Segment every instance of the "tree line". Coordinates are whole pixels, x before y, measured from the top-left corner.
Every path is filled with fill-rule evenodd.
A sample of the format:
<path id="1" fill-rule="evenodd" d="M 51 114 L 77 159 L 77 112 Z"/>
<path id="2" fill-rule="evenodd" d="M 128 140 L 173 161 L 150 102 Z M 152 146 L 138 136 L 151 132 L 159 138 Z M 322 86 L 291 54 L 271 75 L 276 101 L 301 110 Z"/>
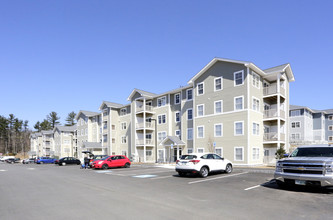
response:
<path id="1" fill-rule="evenodd" d="M 11 113 L 8 118 L 0 115 L 0 153 L 16 155 L 18 153 L 24 153 L 30 151 L 30 136 L 33 131 L 29 129 L 28 120 L 21 120 L 17 118 Z M 34 127 L 38 133 L 43 130 L 52 130 L 56 125 L 60 125 L 60 118 L 56 112 L 52 111 L 51 113 L 47 115 L 45 119 L 41 122 L 37 121 Z M 75 125 L 75 121 L 76 113 L 73 111 L 67 115 L 65 126 L 70 126 Z"/>

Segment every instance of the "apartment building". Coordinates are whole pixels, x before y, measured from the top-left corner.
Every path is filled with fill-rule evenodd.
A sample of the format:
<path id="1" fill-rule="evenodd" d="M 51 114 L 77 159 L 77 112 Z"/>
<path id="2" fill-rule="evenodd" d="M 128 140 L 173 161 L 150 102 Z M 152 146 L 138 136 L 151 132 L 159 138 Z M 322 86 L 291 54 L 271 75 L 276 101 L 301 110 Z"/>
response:
<path id="1" fill-rule="evenodd" d="M 54 146 L 53 131 L 51 130 L 43 130 L 40 132 L 31 134 L 30 136 L 31 148 L 29 155 L 33 157 L 50 156 L 54 156 Z"/>
<path id="2" fill-rule="evenodd" d="M 290 129 L 290 146 L 296 147 L 300 145 L 313 144 L 322 144 L 333 143 L 333 109 L 323 110 L 314 110 L 304 106 L 290 105 L 290 113 L 289 111 L 290 123 L 289 125 Z"/>
<path id="3" fill-rule="evenodd" d="M 75 125 L 73 126 L 57 126 L 53 129 L 54 143 L 54 155 L 59 157 L 59 158 L 72 156 L 70 157 L 76 157 L 77 155 L 76 148 L 75 148 L 77 140 L 76 139 L 76 134 L 77 126 Z"/>
<path id="4" fill-rule="evenodd" d="M 28 153 L 30 157 L 36 157 L 42 154 L 42 145 L 43 143 L 42 134 L 39 132 L 35 133 L 32 133 L 30 136 L 30 144 L 31 148 L 29 152 Z"/>
<path id="5" fill-rule="evenodd" d="M 128 97 L 129 104 L 125 105 L 104 101 L 99 108 L 102 113 L 89 113 L 81 111 L 77 116 L 78 124 L 78 145 L 84 146 L 84 143 L 94 142 L 99 150 L 109 154 L 125 154 L 135 162 L 173 162 L 183 154 L 198 152 L 215 152 L 231 160 L 236 164 L 251 165 L 275 162 L 275 152 L 280 146 L 288 149 L 289 137 L 288 115 L 289 109 L 289 82 L 294 81 L 294 76 L 289 64 L 286 64 L 263 70 L 250 62 L 215 58 L 193 77 L 188 81 L 189 85 L 160 94 L 134 89 Z M 90 131 L 97 137 L 93 141 L 88 138 Z M 96 124 L 96 130 L 89 129 L 89 124 Z M 98 135 L 97 126 L 101 131 Z M 89 148 L 83 147 L 81 151 Z"/>

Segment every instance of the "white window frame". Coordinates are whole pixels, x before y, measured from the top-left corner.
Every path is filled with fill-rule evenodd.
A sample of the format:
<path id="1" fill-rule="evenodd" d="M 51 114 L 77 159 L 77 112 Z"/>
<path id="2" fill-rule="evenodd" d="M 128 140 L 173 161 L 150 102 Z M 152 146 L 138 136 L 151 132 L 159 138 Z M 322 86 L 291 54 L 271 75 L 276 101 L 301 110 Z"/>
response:
<path id="1" fill-rule="evenodd" d="M 223 77 L 218 77 L 214 79 L 214 92 L 223 90 Z M 220 83 L 221 87 L 220 89 L 216 89 L 217 84 L 216 83 L 217 79 L 218 81 L 220 78 L 221 82 L 221 85 Z"/>
<path id="2" fill-rule="evenodd" d="M 187 121 L 188 120 L 193 120 L 193 109 L 191 108 L 189 109 L 187 109 Z M 191 112 L 191 116 L 192 115 L 191 119 L 189 119 L 189 113 L 188 113 L 191 109 L 192 114 Z"/>
<path id="3" fill-rule="evenodd" d="M 193 148 L 188 148 L 187 151 L 188 154 L 193 154 Z"/>
<path id="4" fill-rule="evenodd" d="M 187 140 L 193 140 L 193 128 L 187 128 L 187 135 L 186 136 Z M 191 131 L 191 138 L 189 138 L 189 131 Z"/>
<path id="5" fill-rule="evenodd" d="M 223 112 L 223 100 L 217 100 L 219 101 L 215 101 L 214 104 L 214 114 L 222 114 Z M 221 112 L 216 112 L 216 108 L 217 110 L 216 105 L 217 103 L 221 103 Z"/>
<path id="6" fill-rule="evenodd" d="M 222 157 L 223 157 L 223 147 L 217 147 L 216 149 L 215 147 L 215 152 L 216 154 Z M 217 150 L 221 150 L 221 154 L 218 154 L 216 151 Z"/>
<path id="7" fill-rule="evenodd" d="M 205 153 L 204 148 L 197 148 L 197 153 Z M 201 151 L 203 152 L 198 152 Z"/>
<path id="8" fill-rule="evenodd" d="M 329 131 L 333 131 L 333 125 L 329 125 L 328 128 Z"/>
<path id="9" fill-rule="evenodd" d="M 254 97 L 252 97 L 252 110 L 259 112 L 260 112 L 260 100 L 258 98 Z"/>
<path id="10" fill-rule="evenodd" d="M 333 115 L 329 115 L 328 118 L 329 121 L 332 121 L 333 119 Z"/>
<path id="11" fill-rule="evenodd" d="M 252 125 L 252 134 L 258 136 L 259 136 L 260 132 L 260 124 L 256 122 L 253 122 Z"/>
<path id="12" fill-rule="evenodd" d="M 123 116 L 127 114 L 127 109 L 126 108 L 122 108 L 121 110 L 120 108 L 120 116 Z"/>
<path id="13" fill-rule="evenodd" d="M 181 121 L 180 112 L 181 111 L 177 111 L 176 113 L 175 111 L 175 122 L 177 123 Z M 177 116 L 178 113 L 178 118 Z M 178 120 L 177 121 L 177 119 L 178 119 Z"/>
<path id="14" fill-rule="evenodd" d="M 240 111 L 244 110 L 244 96 L 236 96 L 238 97 L 234 97 L 234 111 Z M 238 99 L 241 98 L 242 100 L 242 108 L 241 109 L 237 109 L 236 105 L 237 103 L 236 104 L 236 99 Z"/>
<path id="15" fill-rule="evenodd" d="M 240 147 L 236 146 L 238 147 L 234 147 L 234 161 L 244 161 L 244 147 Z M 237 159 L 236 152 L 237 149 L 241 149 L 242 150 L 242 154 L 241 157 L 242 155 L 242 159 Z"/>
<path id="16" fill-rule="evenodd" d="M 252 85 L 257 88 L 260 89 L 260 78 L 259 74 L 255 73 L 257 72 L 252 71 Z M 256 85 L 257 84 L 259 85 Z"/>
<path id="17" fill-rule="evenodd" d="M 166 101 L 166 96 L 162 96 L 164 97 L 157 98 L 157 107 L 162 107 L 166 106 L 167 100 Z"/>
<path id="18" fill-rule="evenodd" d="M 205 136 L 205 129 L 203 125 L 199 125 L 201 126 L 197 126 L 197 138 L 200 139 L 204 138 Z M 202 128 L 202 136 L 199 136 L 199 132 L 200 134 L 199 129 L 200 128 Z"/>
<path id="19" fill-rule="evenodd" d="M 252 160 L 259 160 L 260 156 L 260 148 L 258 147 L 253 147 L 252 150 Z"/>
<path id="20" fill-rule="evenodd" d="M 187 89 L 186 92 L 186 98 L 188 101 L 193 100 L 193 89 Z M 190 100 L 188 97 L 188 92 L 191 91 L 191 96 L 192 96 Z"/>
<path id="21" fill-rule="evenodd" d="M 328 136 L 328 141 L 333 141 L 333 136 Z"/>
<path id="22" fill-rule="evenodd" d="M 121 125 L 121 130 L 126 130 L 127 128 L 127 122 L 122 122 Z"/>
<path id="23" fill-rule="evenodd" d="M 174 95 L 174 103 L 175 105 L 180 104 L 181 100 L 181 95 L 182 94 L 178 93 Z M 179 98 L 178 102 L 175 101 L 177 100 L 176 97 L 178 94 Z"/>
<path id="24" fill-rule="evenodd" d="M 234 87 L 244 85 L 244 70 L 242 70 L 240 71 L 234 72 Z M 238 74 L 241 73 L 242 79 L 242 83 L 240 84 L 236 84 L 236 75 Z"/>
<path id="25" fill-rule="evenodd" d="M 197 83 L 197 96 L 204 95 L 204 82 L 200 82 L 202 83 Z M 199 90 L 199 86 L 202 85 L 202 92 L 200 95 Z M 201 90 L 200 89 L 200 91 L 201 91 Z"/>
<path id="26" fill-rule="evenodd" d="M 291 122 L 291 128 L 301 128 L 301 122 L 299 121 L 295 121 Z M 299 126 L 297 126 L 298 123 Z"/>
<path id="27" fill-rule="evenodd" d="M 214 124 L 214 137 L 223 137 L 223 123 L 217 123 L 219 124 Z M 219 136 L 217 136 L 216 130 L 216 126 L 221 126 L 221 135 Z"/>
<path id="28" fill-rule="evenodd" d="M 235 121 L 234 124 L 234 136 L 240 136 L 244 135 L 244 121 Z M 236 129 L 237 131 L 237 127 L 236 124 L 237 124 L 240 123 L 242 124 L 242 134 L 237 134 Z"/>
<path id="29" fill-rule="evenodd" d="M 203 117 L 205 115 L 205 111 L 204 104 L 200 104 L 198 105 L 197 106 L 197 117 Z M 199 115 L 199 107 L 202 107 L 202 115 Z"/>
<path id="30" fill-rule="evenodd" d="M 126 144 L 127 142 L 127 137 L 126 136 L 122 136 L 121 139 L 121 144 Z"/>
<path id="31" fill-rule="evenodd" d="M 290 117 L 296 117 L 301 116 L 301 111 L 299 110 L 291 110 L 290 113 Z"/>
<path id="32" fill-rule="evenodd" d="M 180 140 L 181 138 L 181 131 L 179 130 L 175 130 L 175 136 L 179 137 Z M 179 134 L 177 134 L 178 131 Z"/>
<path id="33" fill-rule="evenodd" d="M 159 125 L 164 124 L 166 124 L 167 119 L 166 118 L 166 114 L 160 114 L 162 115 L 158 115 L 157 120 Z M 163 115 L 165 119 L 163 123 Z M 161 121 L 160 119 L 161 117 Z"/>
<path id="34" fill-rule="evenodd" d="M 158 137 L 157 135 L 158 141 L 162 142 L 160 141 L 162 141 L 166 138 L 167 134 L 166 131 L 161 131 L 159 132 L 158 133 Z M 165 138 L 162 138 L 163 137 Z"/>

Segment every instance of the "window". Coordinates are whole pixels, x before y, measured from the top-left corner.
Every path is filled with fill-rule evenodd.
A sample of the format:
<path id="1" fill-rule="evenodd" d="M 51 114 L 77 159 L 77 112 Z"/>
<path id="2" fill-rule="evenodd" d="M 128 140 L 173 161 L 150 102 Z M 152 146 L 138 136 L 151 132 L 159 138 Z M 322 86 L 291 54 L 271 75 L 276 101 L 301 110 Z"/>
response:
<path id="1" fill-rule="evenodd" d="M 218 91 L 223 89 L 222 84 L 222 77 L 218 77 L 220 78 L 215 78 L 214 85 L 215 83 L 215 87 L 214 87 L 216 92 L 217 91 Z"/>
<path id="2" fill-rule="evenodd" d="M 235 149 L 234 156 L 235 156 L 234 160 L 237 161 L 243 161 L 243 147 L 235 147 Z"/>
<path id="3" fill-rule="evenodd" d="M 181 135 L 180 130 L 176 130 L 175 132 L 175 136 L 176 136 L 180 139 L 181 139 Z"/>
<path id="4" fill-rule="evenodd" d="M 329 136 L 328 139 L 329 141 L 333 141 L 333 136 Z"/>
<path id="5" fill-rule="evenodd" d="M 235 125 L 235 131 L 234 135 L 243 135 L 243 122 L 235 122 L 234 127 Z"/>
<path id="6" fill-rule="evenodd" d="M 253 123 L 253 135 L 259 135 L 259 124 L 257 123 Z"/>
<path id="7" fill-rule="evenodd" d="M 215 135 L 213 136 L 217 137 L 221 137 L 223 135 L 222 130 L 223 127 L 222 124 L 215 124 L 215 129 L 214 127 L 215 133 L 214 131 Z"/>
<path id="8" fill-rule="evenodd" d="M 160 107 L 161 107 L 166 105 L 166 97 L 164 96 L 165 97 L 158 98 L 157 101 L 157 106 Z"/>
<path id="9" fill-rule="evenodd" d="M 108 112 L 106 108 L 103 112 L 103 116 L 107 116 L 108 114 Z"/>
<path id="10" fill-rule="evenodd" d="M 290 116 L 293 117 L 300 116 L 301 114 L 300 110 L 294 110 L 290 112 Z"/>
<path id="11" fill-rule="evenodd" d="M 204 153 L 204 148 L 198 148 L 197 151 L 197 153 Z"/>
<path id="12" fill-rule="evenodd" d="M 112 138 L 112 143 L 115 143 L 115 138 Z"/>
<path id="13" fill-rule="evenodd" d="M 204 106 L 202 103 L 201 105 L 197 105 L 197 116 L 199 117 L 204 116 Z"/>
<path id="14" fill-rule="evenodd" d="M 115 130 L 115 125 L 112 125 L 112 130 Z"/>
<path id="15" fill-rule="evenodd" d="M 260 111 L 260 107 L 259 100 L 260 99 L 254 98 L 252 100 L 252 109 L 255 111 Z"/>
<path id="16" fill-rule="evenodd" d="M 158 132 L 158 139 L 159 141 L 163 141 L 166 137 L 166 132 L 164 131 L 162 132 Z"/>
<path id="17" fill-rule="evenodd" d="M 328 117 L 328 121 L 329 119 L 330 121 L 333 120 L 333 115 L 329 115 Z"/>
<path id="18" fill-rule="evenodd" d="M 187 112 L 187 118 L 188 120 L 192 120 L 193 118 L 192 111 L 193 113 L 192 109 L 188 109 Z"/>
<path id="19" fill-rule="evenodd" d="M 253 148 L 252 151 L 252 159 L 255 160 L 259 160 L 259 148 Z"/>
<path id="20" fill-rule="evenodd" d="M 235 72 L 234 75 L 234 86 L 236 86 L 243 85 L 244 81 L 244 74 L 243 70 L 241 71 Z"/>
<path id="21" fill-rule="evenodd" d="M 204 83 L 202 82 L 203 83 L 198 83 L 197 86 L 197 95 L 203 95 L 204 93 Z"/>
<path id="22" fill-rule="evenodd" d="M 175 115 L 175 120 L 176 122 L 180 122 L 180 112 L 176 112 Z"/>
<path id="23" fill-rule="evenodd" d="M 103 135 L 103 142 L 106 143 L 107 141 L 107 135 Z"/>
<path id="24" fill-rule="evenodd" d="M 188 128 L 187 131 L 187 140 L 193 140 L 193 128 Z"/>
<path id="25" fill-rule="evenodd" d="M 216 101 L 215 104 L 215 114 L 219 114 L 222 113 L 223 109 L 222 111 L 222 101 Z"/>
<path id="26" fill-rule="evenodd" d="M 164 113 L 163 115 L 159 115 L 158 118 L 158 124 L 165 124 L 166 122 L 166 116 Z"/>
<path id="27" fill-rule="evenodd" d="M 236 97 L 234 98 L 235 110 L 243 110 L 243 96 L 239 97 Z"/>
<path id="28" fill-rule="evenodd" d="M 107 122 L 106 120 L 103 124 L 103 129 L 106 130 L 107 128 Z"/>
<path id="29" fill-rule="evenodd" d="M 127 111 L 126 108 L 122 108 L 120 111 L 120 116 L 122 116 L 126 115 Z"/>
<path id="30" fill-rule="evenodd" d="M 146 150 L 146 156 L 151 157 L 152 155 L 152 150 Z"/>
<path id="31" fill-rule="evenodd" d="M 178 104 L 180 103 L 180 93 L 176 93 L 178 94 L 175 94 L 175 102 L 173 103 Z"/>
<path id="32" fill-rule="evenodd" d="M 300 122 L 292 122 L 292 128 L 300 128 Z"/>
<path id="33" fill-rule="evenodd" d="M 300 138 L 300 134 L 298 133 L 293 133 L 295 134 L 291 134 L 291 139 L 295 140 L 299 140 Z"/>
<path id="34" fill-rule="evenodd" d="M 121 128 L 122 130 L 126 130 L 127 128 L 127 123 L 126 122 L 122 122 L 121 124 Z"/>
<path id="35" fill-rule="evenodd" d="M 121 142 L 122 144 L 126 144 L 127 143 L 127 139 L 126 136 L 122 136 L 121 138 Z"/>
<path id="36" fill-rule="evenodd" d="M 198 126 L 197 129 L 197 138 L 204 138 L 204 126 Z"/>
<path id="37" fill-rule="evenodd" d="M 85 128 L 85 135 L 88 135 L 88 130 L 89 129 Z"/>
<path id="38" fill-rule="evenodd" d="M 193 149 L 191 148 L 190 147 L 187 151 L 188 154 L 192 154 L 193 153 Z"/>
<path id="39" fill-rule="evenodd" d="M 193 96 L 192 98 L 193 95 L 192 94 L 192 89 L 188 89 L 186 92 L 187 100 L 192 100 Z"/>
<path id="40" fill-rule="evenodd" d="M 223 148 L 215 148 L 215 153 L 220 156 L 223 157 Z"/>
<path id="41" fill-rule="evenodd" d="M 333 126 L 331 124 L 329 127 L 328 125 L 328 130 L 331 131 L 333 131 Z"/>
<path id="42" fill-rule="evenodd" d="M 80 130 L 78 130 L 77 135 L 80 136 Z"/>
<path id="43" fill-rule="evenodd" d="M 127 151 L 124 151 L 123 149 L 122 154 L 123 155 L 127 156 Z"/>
<path id="44" fill-rule="evenodd" d="M 253 80 L 252 81 L 252 85 L 257 88 L 260 88 L 260 76 L 256 73 L 252 71 L 252 76 Z"/>

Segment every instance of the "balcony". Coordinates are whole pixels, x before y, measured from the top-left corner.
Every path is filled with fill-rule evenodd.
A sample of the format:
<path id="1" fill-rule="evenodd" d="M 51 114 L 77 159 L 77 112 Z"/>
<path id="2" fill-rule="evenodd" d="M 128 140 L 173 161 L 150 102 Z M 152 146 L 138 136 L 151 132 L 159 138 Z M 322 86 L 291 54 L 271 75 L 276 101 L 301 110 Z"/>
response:
<path id="1" fill-rule="evenodd" d="M 145 111 L 152 112 L 153 109 L 152 106 L 148 105 L 146 105 L 145 110 L 143 105 L 138 105 L 136 108 L 136 112 L 141 112 Z"/>
<path id="2" fill-rule="evenodd" d="M 277 118 L 278 116 L 278 110 L 276 109 L 268 109 L 270 110 L 265 110 L 264 113 L 264 119 L 268 119 Z M 285 118 L 285 112 L 284 110 L 280 110 L 280 118 L 286 119 Z"/>
<path id="3" fill-rule="evenodd" d="M 277 84 L 273 84 L 271 85 L 270 85 L 266 87 L 263 88 L 264 97 L 265 96 L 275 95 L 278 94 L 278 88 Z M 282 87 L 280 87 L 280 94 L 285 95 L 285 89 Z"/>
<path id="4" fill-rule="evenodd" d="M 272 132 L 268 133 L 264 133 L 264 142 L 278 141 L 285 141 L 285 135 L 284 133 L 280 133 L 280 140 L 278 138 L 278 133 L 276 132 Z"/>
<path id="5" fill-rule="evenodd" d="M 136 139 L 136 145 L 139 146 L 148 145 L 153 146 L 154 144 L 154 143 L 153 139 L 145 139 L 147 140 L 141 139 Z"/>
<path id="6" fill-rule="evenodd" d="M 140 130 L 143 129 L 151 129 L 152 131 L 153 127 L 153 123 L 151 122 L 142 123 L 144 122 L 140 123 L 136 123 L 136 129 Z"/>

